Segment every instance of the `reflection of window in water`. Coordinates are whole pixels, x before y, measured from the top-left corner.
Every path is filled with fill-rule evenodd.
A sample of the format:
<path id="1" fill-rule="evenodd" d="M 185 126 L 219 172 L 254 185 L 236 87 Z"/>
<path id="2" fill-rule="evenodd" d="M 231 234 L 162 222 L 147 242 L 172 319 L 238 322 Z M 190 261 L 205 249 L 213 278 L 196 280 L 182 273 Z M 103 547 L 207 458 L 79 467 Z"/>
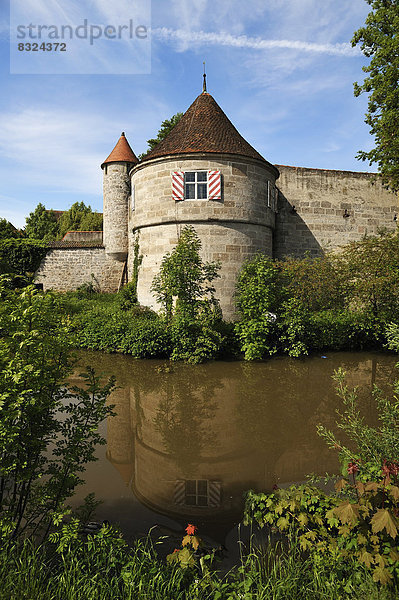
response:
<path id="1" fill-rule="evenodd" d="M 202 507 L 209 507 L 216 508 L 220 506 L 221 482 L 219 481 L 210 481 L 202 479 L 200 480 L 180 480 L 175 482 L 175 503 L 180 505 Z"/>
<path id="2" fill-rule="evenodd" d="M 208 480 L 186 480 L 185 485 L 185 504 L 189 506 L 208 506 Z"/>

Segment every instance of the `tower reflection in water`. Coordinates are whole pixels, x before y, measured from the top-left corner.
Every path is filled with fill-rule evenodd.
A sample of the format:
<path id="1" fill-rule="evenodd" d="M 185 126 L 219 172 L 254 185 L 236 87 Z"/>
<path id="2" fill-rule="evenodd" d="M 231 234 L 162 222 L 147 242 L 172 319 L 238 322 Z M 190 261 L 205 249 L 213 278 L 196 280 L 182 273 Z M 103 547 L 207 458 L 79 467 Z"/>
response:
<path id="1" fill-rule="evenodd" d="M 115 405 L 116 416 L 109 418 L 107 425 L 107 458 L 141 503 L 156 512 L 181 520 L 199 520 L 203 523 L 217 519 L 232 523 L 241 516 L 243 504 L 243 493 L 248 489 L 271 490 L 274 485 L 285 486 L 294 482 L 303 481 L 309 473 L 322 474 L 337 471 L 337 457 L 316 434 L 316 425 L 321 422 L 334 429 L 335 411 L 339 406 L 331 376 L 335 368 L 341 366 L 348 371 L 349 385 L 359 385 L 359 394 L 369 421 L 375 418 L 371 396 L 372 383 L 376 381 L 383 386 L 393 379 L 394 357 L 363 354 L 335 354 L 328 362 L 316 357 L 302 362 L 279 358 L 262 364 L 218 363 L 196 366 L 155 361 L 137 361 L 124 357 L 102 357 L 101 370 L 117 375 L 120 388 L 113 392 L 110 402 Z"/>

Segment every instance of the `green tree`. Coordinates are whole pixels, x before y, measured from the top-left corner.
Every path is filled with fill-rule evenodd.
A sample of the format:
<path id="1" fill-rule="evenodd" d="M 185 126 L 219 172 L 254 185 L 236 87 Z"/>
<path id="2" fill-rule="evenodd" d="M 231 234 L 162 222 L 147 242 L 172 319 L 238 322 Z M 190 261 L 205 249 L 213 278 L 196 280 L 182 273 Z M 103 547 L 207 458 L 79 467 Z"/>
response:
<path id="1" fill-rule="evenodd" d="M 276 350 L 273 334 L 275 327 L 276 314 L 280 309 L 282 301 L 286 294 L 280 269 L 277 263 L 267 256 L 262 254 L 258 255 L 244 263 L 239 275 L 236 290 L 236 299 L 237 307 L 240 318 L 236 325 L 236 331 L 240 339 L 242 348 L 246 360 L 262 359 L 266 354 L 274 354 Z"/>
<path id="2" fill-rule="evenodd" d="M 21 294 L 0 288 L 0 537 L 11 539 L 23 535 L 39 533 L 46 537 L 51 525 L 65 514 L 64 502 L 82 480 L 79 476 L 88 461 L 93 461 L 95 444 L 104 442 L 97 430 L 98 423 L 111 412 L 104 404 L 114 382 L 111 381 L 102 389 L 97 378 L 91 370 L 85 375 L 88 389 L 67 391 L 63 382 L 73 366 L 69 356 L 70 346 L 68 331 L 60 320 L 61 301 L 50 294 L 38 294 L 30 285 Z"/>
<path id="3" fill-rule="evenodd" d="M 204 262 L 200 256 L 201 242 L 192 226 L 185 226 L 182 231 L 177 245 L 172 252 L 165 255 L 162 261 L 159 273 L 154 277 L 151 289 L 155 294 L 157 300 L 163 307 L 169 320 L 172 316 L 174 297 L 176 301 L 176 312 L 184 313 L 193 318 L 199 314 L 201 308 L 209 304 L 214 305 L 216 300 L 214 295 L 215 289 L 212 284 L 213 280 L 217 277 L 220 264 L 216 262 Z"/>
<path id="4" fill-rule="evenodd" d="M 183 115 L 183 112 L 178 112 L 169 119 L 165 119 L 162 123 L 160 129 L 158 130 L 157 137 L 147 140 L 148 147 L 147 151 L 143 153 L 138 156 L 139 160 L 142 160 L 149 152 L 155 148 L 157 144 L 161 142 L 170 132 L 173 128 L 180 120 Z"/>
<path id="5" fill-rule="evenodd" d="M 71 208 L 63 213 L 59 221 L 59 237 L 63 237 L 68 231 L 102 231 L 102 215 L 98 213 L 93 212 L 90 206 L 86 206 L 83 202 L 76 202 L 71 207 Z"/>
<path id="6" fill-rule="evenodd" d="M 47 253 L 48 249 L 47 244 L 41 240 L 31 239 L 12 239 L 0 240 L 0 274 L 12 274 L 27 277 L 31 277 L 39 267 L 41 261 Z"/>
<path id="7" fill-rule="evenodd" d="M 59 232 L 57 220 L 55 214 L 52 210 L 46 210 L 45 206 L 40 202 L 32 213 L 26 218 L 25 233 L 27 237 L 47 241 L 52 241 L 56 239 Z"/>
<path id="8" fill-rule="evenodd" d="M 337 260 L 341 263 L 341 271 L 346 278 L 347 298 L 353 308 L 359 308 L 366 311 L 370 311 L 373 316 L 384 320 L 394 319 L 396 322 L 399 316 L 399 238 L 397 232 L 392 233 L 385 233 L 375 237 L 371 237 L 357 242 L 353 242 L 344 247 Z"/>
<path id="9" fill-rule="evenodd" d="M 364 26 L 355 32 L 352 41 L 353 46 L 360 44 L 361 49 L 365 56 L 371 59 L 368 65 L 364 66 L 363 70 L 367 75 L 361 85 L 355 82 L 354 89 L 355 97 L 364 92 L 369 93 L 368 106 L 365 121 L 370 127 L 370 133 L 375 137 L 375 148 L 369 151 L 360 151 L 357 156 L 360 160 L 369 161 L 370 165 L 376 162 L 383 183 L 394 191 L 399 191 L 399 62 L 399 8 L 397 0 L 366 0 L 372 9 L 367 18 Z"/>
<path id="10" fill-rule="evenodd" d="M 14 238 L 20 238 L 21 234 L 8 220 L 4 218 L 0 218 L 0 240 Z"/>

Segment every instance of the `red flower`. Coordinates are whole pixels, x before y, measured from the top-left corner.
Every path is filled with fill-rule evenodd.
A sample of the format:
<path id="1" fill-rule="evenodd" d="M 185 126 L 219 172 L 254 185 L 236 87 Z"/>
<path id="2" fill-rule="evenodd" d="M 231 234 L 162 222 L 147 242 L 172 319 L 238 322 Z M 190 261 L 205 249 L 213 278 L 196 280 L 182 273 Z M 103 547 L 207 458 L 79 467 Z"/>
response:
<path id="1" fill-rule="evenodd" d="M 181 551 L 180 550 L 175 548 L 173 552 L 174 553 Z"/>
<path id="2" fill-rule="evenodd" d="M 188 525 L 185 530 L 187 533 L 187 535 L 195 535 L 196 530 L 197 532 L 197 528 L 196 526 L 192 524 L 188 524 Z"/>
<path id="3" fill-rule="evenodd" d="M 359 467 L 357 462 L 353 461 L 351 462 L 348 463 L 347 471 L 348 469 L 348 474 L 354 474 L 358 472 L 359 471 Z"/>

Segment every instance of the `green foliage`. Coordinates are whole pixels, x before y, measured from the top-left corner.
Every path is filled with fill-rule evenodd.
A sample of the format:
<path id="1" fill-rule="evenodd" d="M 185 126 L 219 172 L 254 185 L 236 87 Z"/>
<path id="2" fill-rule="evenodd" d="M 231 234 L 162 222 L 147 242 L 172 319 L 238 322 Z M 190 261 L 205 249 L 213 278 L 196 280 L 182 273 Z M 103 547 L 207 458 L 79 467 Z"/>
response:
<path id="1" fill-rule="evenodd" d="M 11 538 L 36 533 L 47 534 L 53 521 L 65 512 L 63 504 L 81 481 L 79 475 L 85 468 L 85 463 L 94 460 L 94 446 L 105 442 L 97 432 L 97 424 L 112 411 L 104 405 L 113 385 L 112 380 L 103 388 L 98 379 L 91 370 L 82 375 L 86 381 L 86 389 L 73 388 L 69 393 L 62 383 L 72 368 L 67 330 L 60 320 L 61 308 L 56 296 L 37 294 L 31 286 L 19 293 L 2 291 L 3 301 L 0 308 L 0 520 Z"/>
<path id="2" fill-rule="evenodd" d="M 46 243 L 42 241 L 26 239 L 9 239 L 0 241 L 0 274 L 11 273 L 24 276 L 31 275 L 36 271 L 48 250 Z"/>
<path id="3" fill-rule="evenodd" d="M 365 121 L 370 126 L 370 133 L 375 137 L 375 147 L 367 152 L 361 150 L 358 154 L 358 158 L 371 164 L 376 163 L 383 183 L 396 192 L 399 188 L 399 141 L 398 137 L 399 121 L 398 103 L 399 95 L 399 88 L 398 84 L 399 76 L 399 12 L 396 0 L 366 0 L 372 9 L 367 17 L 365 25 L 355 32 L 352 41 L 353 46 L 359 44 L 363 53 L 371 61 L 362 69 L 367 75 L 361 85 L 355 82 L 354 89 L 355 97 L 364 92 L 368 94 L 368 110 Z"/>
<path id="4" fill-rule="evenodd" d="M 134 241 L 133 252 L 133 261 L 132 280 L 128 283 L 120 290 L 119 294 L 120 306 L 122 310 L 128 310 L 137 305 L 137 292 L 138 276 L 143 257 L 140 253 L 139 246 L 139 234 L 137 234 Z"/>
<path id="5" fill-rule="evenodd" d="M 395 233 L 385 233 L 378 236 L 349 244 L 340 253 L 315 259 L 289 259 L 277 262 L 264 255 L 258 255 L 244 264 L 238 278 L 236 298 L 239 317 L 236 327 L 245 359 L 249 360 L 260 359 L 281 351 L 293 357 L 303 356 L 312 351 L 323 350 L 361 349 L 380 347 L 384 343 L 387 323 L 399 321 L 399 236 Z"/>
<path id="6" fill-rule="evenodd" d="M 85 298 L 89 298 L 96 294 L 100 292 L 99 284 L 96 278 L 92 272 L 90 281 L 84 283 L 79 286 L 76 291 L 77 297 L 81 299 Z"/>
<path id="7" fill-rule="evenodd" d="M 344 307 L 346 295 L 346 274 L 341 267 L 339 255 L 327 255 L 322 257 L 312 258 L 307 257 L 302 259 L 288 257 L 283 261 L 277 263 L 283 274 L 288 297 L 292 298 L 305 305 L 309 311 L 316 312 L 322 310 L 339 309 Z"/>
<path id="8" fill-rule="evenodd" d="M 318 432 L 326 441 L 330 447 L 339 450 L 341 463 L 344 469 L 349 462 L 354 461 L 359 464 L 359 470 L 364 479 L 379 473 L 384 462 L 399 463 L 399 402 L 397 396 L 399 392 L 399 381 L 394 384 L 394 396 L 392 400 L 383 396 L 378 388 L 374 388 L 374 398 L 378 416 L 378 426 L 372 426 L 368 425 L 358 406 L 356 389 L 350 391 L 345 383 L 345 374 L 342 370 L 338 370 L 333 377 L 337 383 L 337 392 L 343 403 L 344 410 L 337 412 L 338 418 L 337 427 L 343 431 L 350 444 L 346 446 L 336 438 L 335 434 L 321 425 L 318 426 Z"/>
<path id="9" fill-rule="evenodd" d="M 69 231 L 102 231 L 102 215 L 98 213 L 93 212 L 90 206 L 86 206 L 83 202 L 75 202 L 69 210 L 63 212 L 58 222 L 58 228 L 59 230 L 58 237 L 61 238 Z"/>
<path id="10" fill-rule="evenodd" d="M 204 262 L 200 256 L 201 242 L 192 226 L 186 226 L 182 231 L 177 245 L 173 251 L 165 255 L 162 261 L 159 273 L 154 277 L 151 289 L 154 293 L 157 300 L 163 307 L 169 326 L 173 350 L 171 356 L 172 360 L 184 360 L 194 363 L 199 363 L 214 358 L 223 353 L 224 341 L 221 313 L 212 283 L 218 275 L 220 264 L 216 262 Z"/>
<path id="11" fill-rule="evenodd" d="M 173 350 L 170 356 L 171 360 L 182 360 L 194 364 L 200 363 L 220 357 L 223 353 L 225 348 L 225 341 L 222 329 L 222 321 L 211 312 L 207 311 L 193 319 L 185 313 L 178 313 L 173 319 L 169 327 L 171 337 L 171 341 Z"/>
<path id="12" fill-rule="evenodd" d="M 46 210 L 45 206 L 40 202 L 32 213 L 26 218 L 25 233 L 28 238 L 45 241 L 52 241 L 56 239 L 59 232 L 58 223 L 55 214 L 52 210 Z"/>
<path id="13" fill-rule="evenodd" d="M 392 401 L 384 397 L 375 389 L 375 396 L 379 425 L 374 427 L 367 424 L 359 409 L 356 390 L 349 390 L 344 381 L 344 374 L 340 369 L 335 375 L 338 393 L 343 403 L 343 411 L 338 413 L 337 427 L 343 431 L 349 443 L 344 446 L 332 432 L 319 424 L 318 431 L 330 447 L 339 452 L 343 476 L 336 484 L 336 495 L 328 495 L 318 488 L 310 486 L 293 486 L 287 490 L 277 490 L 271 494 L 257 494 L 250 492 L 247 497 L 245 514 L 247 522 L 256 521 L 261 527 L 268 525 L 284 533 L 292 529 L 298 534 L 302 550 L 313 555 L 327 556 L 329 561 L 334 560 L 335 570 L 346 576 L 348 559 L 354 559 L 371 571 L 374 581 L 383 584 L 399 584 L 399 403 L 397 398 L 399 383 L 395 384 L 395 395 Z"/>
<path id="14" fill-rule="evenodd" d="M 118 296 L 121 310 L 126 311 L 137 305 L 137 283 L 132 281 L 128 283 L 119 290 Z"/>
<path id="15" fill-rule="evenodd" d="M 269 494 L 257 494 L 249 492 L 246 499 L 245 518 L 246 523 L 256 522 L 262 527 L 267 525 L 283 533 L 294 530 L 298 536 L 300 546 L 303 552 L 308 552 L 315 561 L 323 557 L 326 562 L 334 566 L 335 572 L 346 578 L 350 570 L 356 569 L 355 560 L 371 570 L 374 581 L 383 584 L 397 583 L 399 574 L 398 519 L 396 515 L 398 511 L 399 488 L 385 478 L 379 481 L 349 483 L 347 479 L 340 480 L 337 485 L 338 489 L 353 494 L 343 500 L 336 496 L 327 495 L 318 488 L 305 485 L 292 487 Z"/>
<path id="16" fill-rule="evenodd" d="M 28 238 L 45 241 L 53 241 L 62 237 L 69 231 L 102 231 L 103 219 L 102 214 L 92 211 L 91 207 L 84 204 L 84 202 L 77 202 L 72 205 L 70 209 L 64 212 L 58 220 L 53 210 L 47 210 L 43 204 L 39 203 L 34 211 L 26 219 L 25 233 Z"/>
<path id="17" fill-rule="evenodd" d="M 216 302 L 214 295 L 215 290 L 211 282 L 219 276 L 220 263 L 214 262 L 204 262 L 200 256 L 201 242 L 192 226 L 185 226 L 182 231 L 177 245 L 171 253 L 167 253 L 163 258 L 159 272 L 154 278 L 151 288 L 157 300 L 162 306 L 168 320 L 175 313 L 181 312 L 193 317 L 203 310 L 203 304 L 207 299 L 213 306 Z M 177 300 L 174 308 L 174 300 Z"/>
<path id="18" fill-rule="evenodd" d="M 385 335 L 387 339 L 387 347 L 391 350 L 399 354 L 399 324 L 395 323 L 389 323 L 386 327 L 385 331 Z"/>
<path id="19" fill-rule="evenodd" d="M 20 232 L 8 221 L 4 218 L 0 218 L 0 240 L 8 239 L 13 238 L 20 238 L 22 237 L 21 232 Z"/>
<path id="20" fill-rule="evenodd" d="M 80 532 L 79 523 L 73 520 L 63 525 L 54 538 L 56 554 L 46 545 L 36 547 L 28 541 L 11 547 L 0 548 L 0 600 L 19 600 L 23 598 L 39 600 L 109 600 L 236 600 L 243 599 L 306 600 L 394 600 L 396 591 L 376 585 L 365 566 L 357 565 L 349 558 L 344 578 L 334 564 L 326 561 L 323 556 L 305 557 L 296 538 L 291 536 L 288 544 L 269 544 L 263 550 L 252 545 L 247 552 L 243 551 L 243 543 L 240 542 L 241 561 L 225 575 L 219 574 L 212 569 L 206 569 L 202 576 L 196 567 L 181 568 L 175 563 L 171 565 L 158 556 L 150 538 L 133 542 L 130 546 L 126 545 L 117 530 L 103 526 L 99 532 L 86 538 Z M 212 553 L 202 557 L 205 564 L 212 558 Z M 161 547 L 168 540 L 160 539 L 157 543 Z"/>
<path id="21" fill-rule="evenodd" d="M 378 236 L 367 238 L 358 242 L 353 242 L 344 247 L 339 258 L 342 270 L 347 280 L 347 288 L 348 300 L 353 307 L 370 310 L 375 315 L 386 320 L 399 318 L 399 235 L 395 233 L 384 233 Z"/>
<path id="22" fill-rule="evenodd" d="M 169 356 L 171 343 L 168 329 L 166 323 L 156 315 L 144 311 L 140 314 L 136 314 L 133 319 L 129 312 L 111 311 L 105 313 L 94 310 L 91 312 L 85 313 L 74 319 L 70 327 L 74 344 L 79 347 L 112 352 L 118 352 L 131 355 L 137 358 L 146 358 L 165 357 Z"/>
<path id="23" fill-rule="evenodd" d="M 281 271 L 276 263 L 266 255 L 260 254 L 245 262 L 239 274 L 236 290 L 237 309 L 240 318 L 236 325 L 236 331 L 241 343 L 241 347 L 246 360 L 260 359 L 276 352 L 275 327 L 276 314 L 284 297 Z"/>
<path id="24" fill-rule="evenodd" d="M 162 123 L 160 129 L 158 130 L 157 137 L 147 140 L 148 147 L 147 151 L 143 153 L 138 156 L 139 160 L 141 160 L 163 140 L 180 120 L 184 113 L 178 112 L 169 119 L 165 119 Z"/>

